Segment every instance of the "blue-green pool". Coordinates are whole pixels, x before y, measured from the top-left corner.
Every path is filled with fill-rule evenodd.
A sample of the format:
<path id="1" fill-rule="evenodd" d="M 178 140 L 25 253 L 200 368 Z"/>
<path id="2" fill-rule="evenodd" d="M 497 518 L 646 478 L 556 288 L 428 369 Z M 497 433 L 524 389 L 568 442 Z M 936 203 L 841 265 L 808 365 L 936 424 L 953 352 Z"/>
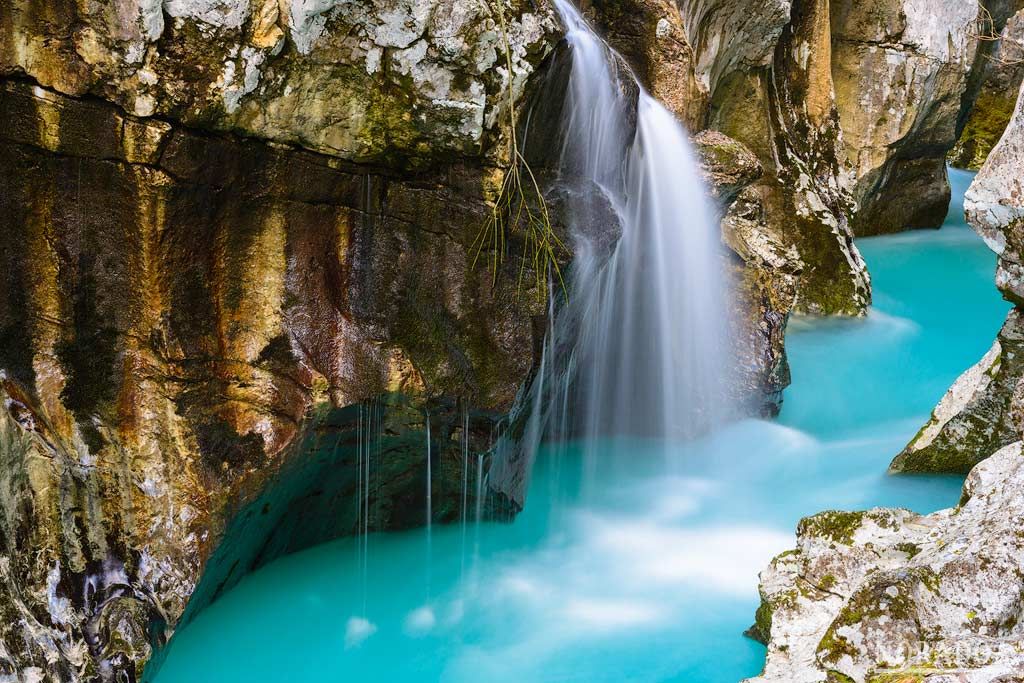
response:
<path id="1" fill-rule="evenodd" d="M 779 422 L 744 422 L 700 443 L 679 446 L 667 462 L 644 443 L 613 443 L 584 478 L 578 452 L 540 455 L 526 510 L 513 524 L 434 528 L 429 547 L 425 531 L 371 536 L 364 564 L 352 539 L 327 544 L 276 561 L 247 578 L 175 635 L 157 683 L 296 681 L 609 682 L 675 681 L 732 682 L 759 672 L 765 650 L 740 634 L 752 621 L 757 602 L 757 573 L 774 554 L 791 546 L 797 519 L 823 509 L 893 505 L 928 511 L 956 503 L 961 482 L 955 478 L 886 476 L 888 461 L 911 438 L 956 376 L 986 352 L 1008 309 L 992 285 L 994 257 L 963 223 L 961 207 L 955 202 L 945 228 L 859 241 L 873 275 L 876 305 L 868 319 L 859 321 L 793 321 L 788 343 L 794 378 Z M 962 197 L 971 175 L 953 170 L 954 197 Z"/>

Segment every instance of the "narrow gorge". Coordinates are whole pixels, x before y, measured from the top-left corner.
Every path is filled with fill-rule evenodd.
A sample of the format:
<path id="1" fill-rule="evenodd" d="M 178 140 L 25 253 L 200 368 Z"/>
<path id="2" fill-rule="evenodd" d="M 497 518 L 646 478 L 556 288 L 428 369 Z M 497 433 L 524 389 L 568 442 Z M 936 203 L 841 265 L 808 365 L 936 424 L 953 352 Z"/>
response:
<path id="1" fill-rule="evenodd" d="M 1024 680 L 1022 499 L 1024 272 L 1024 1 L 1001 0 L 0 0 L 0 681 L 612 681 L 938 683 Z"/>

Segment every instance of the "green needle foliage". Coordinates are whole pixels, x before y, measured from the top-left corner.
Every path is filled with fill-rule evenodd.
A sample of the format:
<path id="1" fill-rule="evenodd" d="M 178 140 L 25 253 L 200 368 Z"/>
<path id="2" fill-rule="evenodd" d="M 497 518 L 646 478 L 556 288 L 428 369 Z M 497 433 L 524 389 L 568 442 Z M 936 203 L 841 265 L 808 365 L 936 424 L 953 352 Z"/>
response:
<path id="1" fill-rule="evenodd" d="M 475 250 L 474 267 L 484 249 L 491 251 L 492 283 L 496 282 L 498 271 L 510 243 L 510 236 L 517 235 L 524 246 L 519 272 L 517 287 L 522 293 L 528 266 L 532 272 L 534 291 L 542 301 L 548 297 L 549 275 L 565 291 L 558 255 L 567 253 L 565 246 L 555 232 L 545 198 L 536 177 L 519 148 L 513 79 L 512 55 L 503 0 L 494 0 L 493 5 L 498 16 L 508 80 L 507 92 L 509 119 L 509 165 L 503 170 L 501 186 L 491 206 L 491 210 L 474 243 Z"/>

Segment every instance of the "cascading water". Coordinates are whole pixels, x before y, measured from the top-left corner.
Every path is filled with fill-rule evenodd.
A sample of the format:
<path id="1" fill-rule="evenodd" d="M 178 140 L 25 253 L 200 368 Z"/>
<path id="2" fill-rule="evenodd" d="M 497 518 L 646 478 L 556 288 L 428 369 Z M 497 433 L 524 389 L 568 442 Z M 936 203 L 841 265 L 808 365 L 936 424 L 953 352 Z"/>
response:
<path id="1" fill-rule="evenodd" d="M 686 133 L 675 117 L 634 82 L 638 91 L 635 134 L 627 141 L 624 134 L 630 130 L 629 105 L 620 77 L 629 71 L 617 67 L 621 60 L 597 37 L 568 0 L 555 1 L 565 24 L 573 61 L 566 127 L 565 165 L 602 190 L 618 218 L 623 233 L 609 262 L 599 266 L 588 226 L 571 225 L 582 264 L 571 294 L 581 308 L 577 357 L 585 436 L 632 434 L 661 437 L 690 434 L 716 420 L 723 413 L 723 379 L 727 368 L 726 303 L 719 230 Z M 570 216 L 593 215 L 586 207 L 575 207 Z M 584 194 L 580 201 L 594 201 Z"/>
<path id="2" fill-rule="evenodd" d="M 563 115 L 563 141 L 560 183 L 567 197 L 566 210 L 575 254 L 567 306 L 554 315 L 542 362 L 529 394 L 531 416 L 520 449 L 531 455 L 542 440 L 578 436 L 591 446 L 608 437 L 649 437 L 666 440 L 694 435 L 719 422 L 727 413 L 725 384 L 729 366 L 727 286 L 717 218 L 707 196 L 686 132 L 671 113 L 642 89 L 621 58 L 600 39 L 568 0 L 555 0 L 565 26 L 572 63 Z M 607 227 L 599 223 L 617 223 L 622 234 L 609 255 Z M 522 502 L 524 482 L 519 479 L 503 492 Z M 507 474 L 513 467 L 501 456 L 495 466 Z"/>

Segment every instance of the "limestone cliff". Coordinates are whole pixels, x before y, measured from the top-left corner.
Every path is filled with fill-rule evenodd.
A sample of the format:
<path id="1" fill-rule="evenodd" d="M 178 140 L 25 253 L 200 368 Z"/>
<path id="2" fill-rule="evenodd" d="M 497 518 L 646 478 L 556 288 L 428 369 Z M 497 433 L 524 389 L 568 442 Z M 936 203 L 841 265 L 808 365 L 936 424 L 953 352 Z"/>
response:
<path id="1" fill-rule="evenodd" d="M 508 152 L 509 102 L 518 107 L 554 48 L 558 29 L 547 7 L 469 2 L 125 2 L 111 5 L 0 0 L 0 379 L 4 402 L 0 447 L 0 675 L 29 680 L 136 680 L 177 628 L 248 571 L 277 556 L 344 533 L 422 525 L 428 485 L 436 521 L 456 519 L 466 451 L 487 453 L 499 422 L 539 358 L 546 306 L 514 239 L 496 273 L 476 245 Z M 763 236 L 763 202 L 745 187 L 761 174 L 760 165 L 738 142 L 706 136 L 707 165 L 728 216 L 724 224 L 742 286 L 737 342 L 747 353 L 745 393 L 768 398 L 760 410 L 773 411 L 789 378 L 782 343 L 801 264 L 789 245 Z M 679 24 L 636 27 L 638 40 L 669 40 L 679 61 L 646 71 L 664 98 L 689 57 Z M 682 97 L 673 108 L 687 118 L 691 101 Z M 435 479 L 425 478 L 428 449 Z"/>
<path id="2" fill-rule="evenodd" d="M 842 181 L 842 146 L 830 72 L 831 61 L 829 3 L 817 0 L 746 0 L 739 2 L 716 0 L 688 0 L 679 4 L 689 41 L 694 53 L 698 79 L 709 92 L 708 125 L 746 144 L 756 153 L 766 172 L 746 198 L 758 197 L 764 216 L 764 226 L 775 242 L 795 249 L 804 266 L 798 289 L 798 309 L 815 314 L 863 315 L 870 301 L 870 283 L 865 264 L 853 242 L 848 220 L 854 205 Z"/>
<path id="3" fill-rule="evenodd" d="M 130 0 L 114 3 L 47 2 L 40 0 L 3 0 L 0 5 L 0 74 L 22 74 L 65 95 L 99 95 L 137 116 L 162 116 L 205 129 L 228 130 L 273 141 L 291 143 L 345 159 L 415 167 L 442 157 L 481 153 L 485 131 L 492 130 L 510 101 L 502 95 L 511 85 L 514 101 L 521 93 L 527 78 L 550 47 L 556 23 L 550 10 L 532 11 L 524 3 L 509 2 L 504 30 L 497 6 L 482 0 L 437 3 L 425 0 L 364 0 L 353 2 L 290 0 Z M 509 45 L 512 73 L 505 66 L 505 45 Z"/>
<path id="4" fill-rule="evenodd" d="M 509 103 L 521 99 L 526 80 L 554 46 L 557 27 L 549 11 L 481 3 L 132 2 L 95 4 L 3 1 L 0 5 L 0 378 L 3 396 L 0 489 L 0 676 L 23 680 L 132 680 L 181 622 L 250 569 L 286 551 L 359 530 L 409 527 L 424 523 L 426 422 L 432 434 L 434 515 L 439 521 L 457 517 L 464 444 L 475 453 L 488 450 L 495 427 L 537 359 L 545 301 L 522 276 L 514 242 L 496 274 L 477 264 L 480 227 L 489 215 L 493 178 L 501 172 Z"/>
<path id="5" fill-rule="evenodd" d="M 892 464 L 893 471 L 924 472 L 965 472 L 996 449 L 1018 440 L 1024 431 L 1024 415 L 1021 402 L 1024 398 L 1024 369 L 1021 365 L 1019 347 L 1023 334 L 1020 305 L 1024 304 L 1024 271 L 1021 248 L 1024 235 L 1024 113 L 1024 90 L 1022 86 L 1011 123 L 967 192 L 965 205 L 968 221 L 997 255 L 996 284 L 1006 298 L 1018 306 L 1010 314 L 993 347 L 977 365 L 965 372 L 934 411 L 930 421 Z"/>
<path id="6" fill-rule="evenodd" d="M 3 422 L 1 611 L 0 673 L 71 681 L 123 671 L 129 676 L 173 630 L 229 522 L 268 486 L 301 475 L 315 484 L 295 491 L 305 504 L 283 497 L 255 509 L 266 541 L 278 525 L 296 522 L 290 508 L 334 524 L 306 529 L 293 547 L 356 530 L 360 505 L 374 509 L 371 529 L 421 525 L 425 492 L 423 422 L 432 418 L 438 476 L 435 513 L 451 518 L 461 439 L 472 438 L 474 453 L 487 450 L 494 420 L 507 409 L 534 361 L 534 317 L 544 310 L 535 297 L 519 290 L 517 261 L 509 257 L 497 278 L 475 263 L 474 241 L 488 209 L 482 197 L 481 169 L 468 162 L 449 166 L 441 177 L 400 177 L 312 153 L 192 130 L 155 119 L 137 119 L 101 102 L 71 99 L 36 86 L 8 81 L 1 89 L 0 241 Z M 358 494 L 358 433 L 376 434 L 373 506 Z M 236 557 L 220 583 L 228 583 L 274 554 L 258 546 Z M 376 431 L 358 423 L 373 407 Z M 465 433 L 462 411 L 470 412 L 470 434 Z"/>
<path id="7" fill-rule="evenodd" d="M 923 430 L 893 464 L 894 470 L 964 472 L 970 469 L 959 506 L 922 517 L 905 510 L 877 509 L 864 512 L 825 512 L 800 521 L 797 547 L 778 556 L 761 575 L 761 602 L 753 633 L 769 645 L 765 671 L 751 683 L 818 682 L 890 683 L 897 680 L 924 683 L 1016 681 L 1024 669 L 1020 577 L 1024 571 L 1024 548 L 1020 546 L 1019 519 L 1024 512 L 1021 401 L 1024 372 L 1020 366 L 1021 310 L 1013 309 L 993 348 L 950 389 Z M 1022 304 L 1019 247 L 1024 218 L 1024 88 L 1011 123 L 968 192 L 966 203 L 968 220 L 1000 257 L 996 284 L 1012 302 Z"/>
<path id="8" fill-rule="evenodd" d="M 985 3 L 992 12 L 987 16 L 978 2 L 955 0 L 923 3 L 906 0 L 889 0 L 869 3 L 841 0 L 833 3 L 833 72 L 848 161 L 851 167 L 855 196 L 860 205 L 852 224 L 857 235 L 881 234 L 910 228 L 937 227 L 944 221 L 951 196 L 945 172 L 946 156 L 958 138 L 964 118 L 976 98 L 978 75 L 983 72 L 994 44 L 978 40 L 989 16 L 996 24 L 984 30 L 1000 31 L 1010 12 L 1010 1 Z"/>
<path id="9" fill-rule="evenodd" d="M 985 63 L 981 91 L 968 117 L 956 146 L 950 153 L 949 160 L 953 166 L 978 171 L 1002 135 L 1012 116 L 1018 90 L 1024 78 L 1024 10 L 1021 10 L 1008 21 L 998 41 Z"/>

